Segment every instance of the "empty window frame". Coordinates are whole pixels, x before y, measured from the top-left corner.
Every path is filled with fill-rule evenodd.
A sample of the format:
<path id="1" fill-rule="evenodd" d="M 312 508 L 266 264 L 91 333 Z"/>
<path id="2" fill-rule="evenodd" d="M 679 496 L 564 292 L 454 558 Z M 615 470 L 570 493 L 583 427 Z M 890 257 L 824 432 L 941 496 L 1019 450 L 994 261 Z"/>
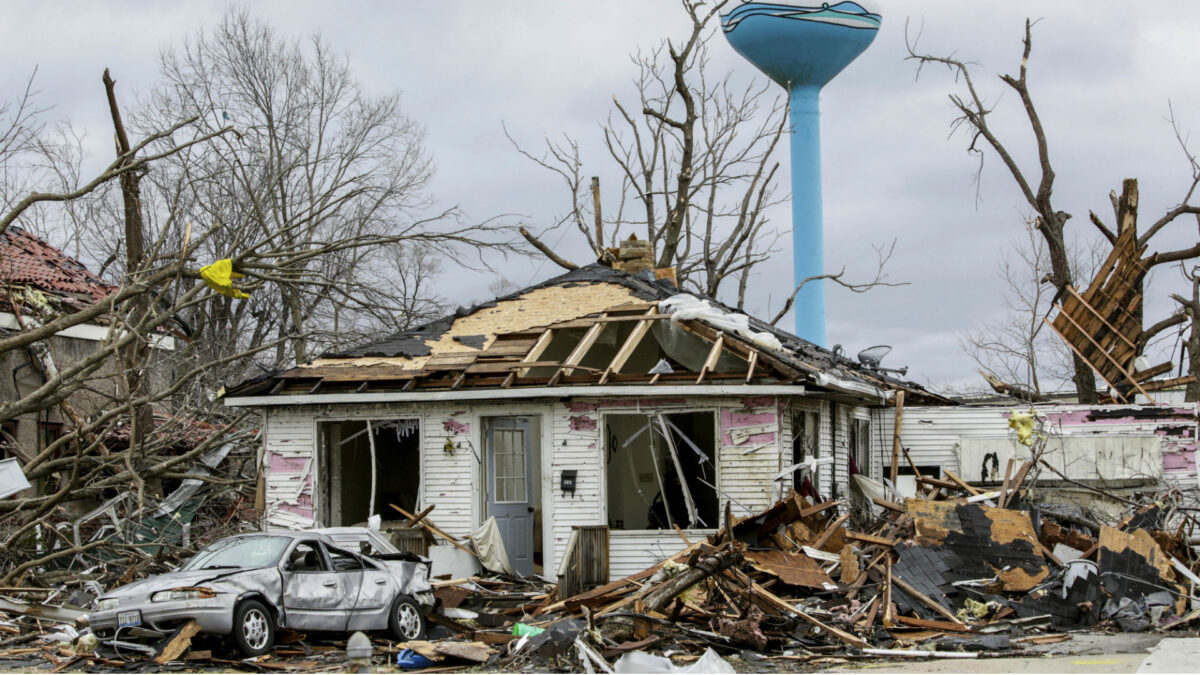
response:
<path id="1" fill-rule="evenodd" d="M 871 423 L 869 419 L 853 418 L 850 425 L 850 453 L 858 472 L 868 477 L 872 477 L 872 466 L 870 446 Z"/>
<path id="2" fill-rule="evenodd" d="M 394 504 L 412 513 L 416 512 L 421 485 L 421 437 L 418 419 L 398 419 L 394 420 L 370 420 L 370 429 L 366 420 L 324 422 L 320 424 L 321 448 L 321 499 L 322 522 L 330 526 L 352 526 L 365 522 L 370 515 L 379 514 L 386 520 L 397 520 L 402 516 L 389 505 Z M 375 459 L 372 471 L 372 453 Z"/>
<path id="3" fill-rule="evenodd" d="M 610 414 L 604 416 L 608 518 L 610 528 L 624 530 L 654 530 L 680 528 L 715 528 L 719 525 L 720 500 L 718 492 L 717 451 L 717 417 L 712 411 L 667 414 Z"/>
<path id="4" fill-rule="evenodd" d="M 17 456 L 15 448 L 18 442 L 19 424 L 19 420 L 7 420 L 0 424 L 0 459 L 5 459 Z"/>
<path id="5" fill-rule="evenodd" d="M 820 459 L 820 415 L 818 411 L 797 409 L 792 411 L 792 465 L 799 464 L 810 459 Z M 804 478 L 808 479 L 814 493 L 819 492 L 819 470 L 812 471 L 805 469 L 798 469 L 793 472 L 793 487 L 799 493 L 803 494 L 808 488 L 802 489 Z"/>

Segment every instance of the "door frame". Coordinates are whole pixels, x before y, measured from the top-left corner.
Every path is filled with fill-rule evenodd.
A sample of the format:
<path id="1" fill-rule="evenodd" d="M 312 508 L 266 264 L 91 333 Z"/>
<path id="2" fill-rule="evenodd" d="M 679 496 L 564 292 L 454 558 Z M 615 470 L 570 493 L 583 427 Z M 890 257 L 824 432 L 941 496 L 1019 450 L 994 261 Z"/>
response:
<path id="1" fill-rule="evenodd" d="M 472 428 L 470 435 L 471 441 L 478 450 L 472 477 L 473 484 L 478 487 L 472 506 L 474 522 L 477 526 L 488 518 L 487 500 L 489 487 L 486 466 L 486 433 L 484 428 L 487 418 L 504 417 L 529 417 L 533 422 L 531 431 L 541 438 L 531 442 L 537 444 L 540 460 L 535 468 L 541 487 L 543 576 L 549 580 L 556 579 L 556 552 L 554 530 L 553 451 L 552 413 L 547 404 L 528 403 L 501 405 L 496 404 L 475 406 L 471 411 Z"/>

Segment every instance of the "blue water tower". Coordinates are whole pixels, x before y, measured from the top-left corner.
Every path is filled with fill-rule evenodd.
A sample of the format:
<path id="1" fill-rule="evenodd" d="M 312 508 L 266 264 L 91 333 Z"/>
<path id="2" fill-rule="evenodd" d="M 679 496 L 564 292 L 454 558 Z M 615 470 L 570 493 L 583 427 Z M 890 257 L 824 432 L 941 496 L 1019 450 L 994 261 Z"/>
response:
<path id="1" fill-rule="evenodd" d="M 795 2 L 742 2 L 722 17 L 723 32 L 733 48 L 788 91 L 790 109 L 794 268 L 795 287 L 804 279 L 823 274 L 823 228 L 819 130 L 819 94 L 822 88 L 869 46 L 876 36 L 881 23 L 881 15 L 869 7 L 876 3 L 862 0 L 833 3 Z M 825 307 L 825 284 L 821 281 L 807 283 L 797 296 L 795 307 L 795 331 L 798 336 L 821 346 L 826 344 Z"/>

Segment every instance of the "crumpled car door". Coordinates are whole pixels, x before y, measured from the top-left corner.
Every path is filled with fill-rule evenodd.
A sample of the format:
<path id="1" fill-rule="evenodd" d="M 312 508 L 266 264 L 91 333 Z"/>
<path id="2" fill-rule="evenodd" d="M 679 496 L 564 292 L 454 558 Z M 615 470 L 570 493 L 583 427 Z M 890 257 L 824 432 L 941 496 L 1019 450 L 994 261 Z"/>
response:
<path id="1" fill-rule="evenodd" d="M 299 543 L 292 553 L 284 571 L 284 595 L 283 600 L 288 626 L 297 629 L 324 631 L 345 631 L 349 624 L 361 578 L 358 573 L 348 574 L 332 570 L 324 547 L 317 541 Z M 297 565 L 296 550 L 302 550 L 302 561 Z"/>

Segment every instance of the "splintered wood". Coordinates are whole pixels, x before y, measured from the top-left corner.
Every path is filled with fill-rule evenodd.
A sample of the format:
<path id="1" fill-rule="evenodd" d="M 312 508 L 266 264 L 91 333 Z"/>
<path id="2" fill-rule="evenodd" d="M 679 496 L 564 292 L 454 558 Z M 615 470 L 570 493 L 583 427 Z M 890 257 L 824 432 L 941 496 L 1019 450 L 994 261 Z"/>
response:
<path id="1" fill-rule="evenodd" d="M 1142 383 L 1163 369 L 1152 369 L 1138 373 L 1133 366 L 1142 329 L 1142 320 L 1139 310 L 1142 303 L 1142 283 L 1146 273 L 1146 265 L 1143 257 L 1146 247 L 1138 244 L 1136 228 L 1130 226 L 1119 235 L 1111 253 L 1098 270 L 1090 286 L 1082 294 L 1069 285 L 1061 304 L 1054 305 L 1060 312 L 1053 321 L 1045 320 L 1077 355 L 1090 365 L 1113 391 L 1119 402 L 1132 402 L 1132 393 L 1140 393 L 1153 403 Z M 1136 205 L 1136 187 L 1133 198 Z"/>

